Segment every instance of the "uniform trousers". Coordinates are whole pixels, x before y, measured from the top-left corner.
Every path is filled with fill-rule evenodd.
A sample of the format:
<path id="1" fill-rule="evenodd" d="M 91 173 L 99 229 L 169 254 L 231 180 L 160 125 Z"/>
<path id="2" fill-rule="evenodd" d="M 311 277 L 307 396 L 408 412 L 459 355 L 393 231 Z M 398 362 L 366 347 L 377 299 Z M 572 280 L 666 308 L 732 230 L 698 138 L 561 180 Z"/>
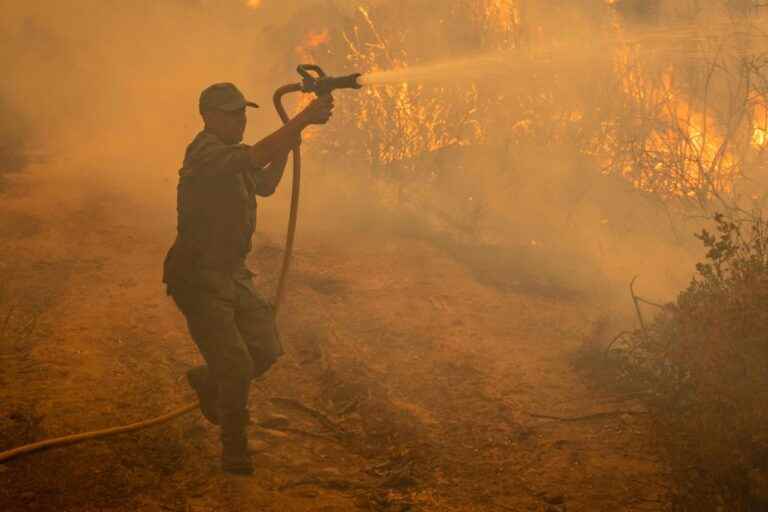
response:
<path id="1" fill-rule="evenodd" d="M 169 286 L 169 292 L 186 319 L 189 332 L 204 359 L 206 364 L 190 370 L 199 376 L 208 392 L 217 397 L 223 441 L 235 437 L 242 437 L 249 419 L 248 399 L 251 380 L 264 374 L 283 353 L 274 318 L 274 310 L 254 289 L 249 272 L 244 269 L 231 275 L 231 281 L 224 287 L 228 293 L 219 293 L 210 287 L 198 287 L 186 283 Z"/>

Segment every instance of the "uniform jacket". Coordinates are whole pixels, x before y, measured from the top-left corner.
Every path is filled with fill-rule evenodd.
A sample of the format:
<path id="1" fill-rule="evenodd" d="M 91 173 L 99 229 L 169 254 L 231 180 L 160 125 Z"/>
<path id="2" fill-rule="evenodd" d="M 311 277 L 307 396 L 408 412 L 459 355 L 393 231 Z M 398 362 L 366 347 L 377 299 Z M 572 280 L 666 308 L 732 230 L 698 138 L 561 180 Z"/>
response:
<path id="1" fill-rule="evenodd" d="M 243 144 L 226 144 L 213 134 L 204 130 L 197 135 L 187 148 L 177 187 L 177 236 L 165 259 L 163 281 L 167 284 L 169 294 L 179 287 L 199 289 L 229 298 L 234 296 L 234 281 L 245 280 L 251 286 L 250 273 L 245 266 L 245 259 L 251 248 L 251 239 L 256 225 L 257 211 L 256 196 L 264 186 L 259 176 L 261 169 L 253 164 L 247 146 Z"/>

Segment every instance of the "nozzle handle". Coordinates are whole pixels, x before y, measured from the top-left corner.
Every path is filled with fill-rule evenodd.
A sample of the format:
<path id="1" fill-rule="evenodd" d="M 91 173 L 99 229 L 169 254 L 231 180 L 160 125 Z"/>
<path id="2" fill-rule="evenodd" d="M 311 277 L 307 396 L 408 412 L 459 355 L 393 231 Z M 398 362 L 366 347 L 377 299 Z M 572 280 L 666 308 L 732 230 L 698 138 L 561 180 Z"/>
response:
<path id="1" fill-rule="evenodd" d="M 297 72 L 301 75 L 304 80 L 312 81 L 326 76 L 326 74 L 319 65 L 311 64 L 302 64 L 297 67 Z M 309 71 L 313 71 L 317 73 L 317 78 L 310 75 Z"/>

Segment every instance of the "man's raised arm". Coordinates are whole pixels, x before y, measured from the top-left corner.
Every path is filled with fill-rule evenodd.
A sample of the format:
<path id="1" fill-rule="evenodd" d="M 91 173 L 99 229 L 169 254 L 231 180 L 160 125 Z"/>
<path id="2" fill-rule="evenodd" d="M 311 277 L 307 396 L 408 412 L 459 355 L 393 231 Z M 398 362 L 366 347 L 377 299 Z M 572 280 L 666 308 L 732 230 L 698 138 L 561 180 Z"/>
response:
<path id="1" fill-rule="evenodd" d="M 281 160 L 284 167 L 287 153 L 300 142 L 300 135 L 303 129 L 312 124 L 324 124 L 332 117 L 333 101 L 332 96 L 328 95 L 314 100 L 303 110 L 282 127 L 253 145 L 249 149 L 252 161 L 255 166 L 262 168 L 276 160 Z"/>
<path id="2" fill-rule="evenodd" d="M 274 158 L 266 167 L 251 171 L 251 175 L 255 188 L 255 193 L 260 196 L 266 197 L 272 195 L 275 191 L 283 176 L 288 156 L 288 151 Z"/>

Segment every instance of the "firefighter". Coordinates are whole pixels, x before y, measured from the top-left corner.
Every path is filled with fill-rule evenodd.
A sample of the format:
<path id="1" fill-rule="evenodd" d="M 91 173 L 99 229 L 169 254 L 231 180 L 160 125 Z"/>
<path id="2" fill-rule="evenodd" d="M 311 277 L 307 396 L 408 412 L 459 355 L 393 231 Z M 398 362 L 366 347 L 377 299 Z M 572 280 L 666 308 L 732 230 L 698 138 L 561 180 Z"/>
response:
<path id="1" fill-rule="evenodd" d="M 177 236 L 165 259 L 163 280 L 170 295 L 186 319 L 189 332 L 206 364 L 187 371 L 188 382 L 198 395 L 201 411 L 207 420 L 220 426 L 222 449 L 222 469 L 228 473 L 251 474 L 254 469 L 247 449 L 248 397 L 251 380 L 262 375 L 273 365 L 283 352 L 274 320 L 273 307 L 257 293 L 252 282 L 252 274 L 245 265 L 256 223 L 257 204 L 255 196 L 267 197 L 274 193 L 282 178 L 289 153 L 300 141 L 301 132 L 309 125 L 328 123 L 334 107 L 330 94 L 317 98 L 284 126 L 251 146 L 241 143 L 246 125 L 246 107 L 254 107 L 232 83 L 216 83 L 205 89 L 199 97 L 199 110 L 205 126 L 187 147 L 177 186 Z"/>

